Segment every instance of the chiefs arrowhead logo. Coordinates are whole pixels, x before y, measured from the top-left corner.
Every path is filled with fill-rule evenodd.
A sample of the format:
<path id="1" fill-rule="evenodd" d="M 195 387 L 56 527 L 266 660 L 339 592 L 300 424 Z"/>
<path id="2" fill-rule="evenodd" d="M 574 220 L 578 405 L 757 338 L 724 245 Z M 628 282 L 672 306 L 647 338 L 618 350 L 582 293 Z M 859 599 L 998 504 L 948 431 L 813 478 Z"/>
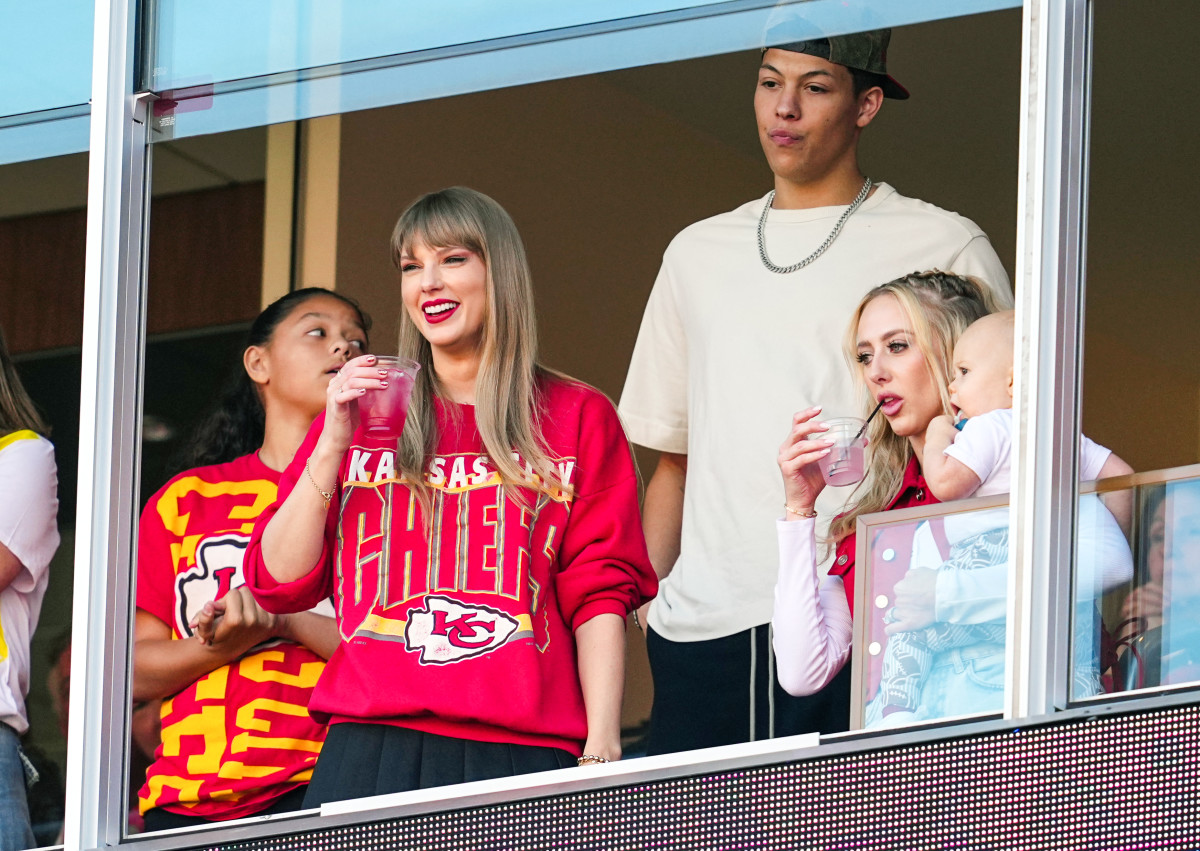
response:
<path id="1" fill-rule="evenodd" d="M 420 652 L 421 664 L 447 664 L 488 653 L 503 645 L 519 628 L 518 620 L 505 613 L 485 606 L 465 606 L 454 600 L 439 596 L 425 597 L 426 608 L 410 610 L 405 631 L 406 649 Z"/>
<path id="2" fill-rule="evenodd" d="M 176 576 L 176 628 L 182 637 L 191 637 L 193 633 L 189 626 L 206 602 L 220 599 L 232 589 L 244 584 L 242 570 L 244 554 L 249 542 L 249 536 L 230 533 L 207 538 L 198 544 L 195 556 L 195 565 Z"/>

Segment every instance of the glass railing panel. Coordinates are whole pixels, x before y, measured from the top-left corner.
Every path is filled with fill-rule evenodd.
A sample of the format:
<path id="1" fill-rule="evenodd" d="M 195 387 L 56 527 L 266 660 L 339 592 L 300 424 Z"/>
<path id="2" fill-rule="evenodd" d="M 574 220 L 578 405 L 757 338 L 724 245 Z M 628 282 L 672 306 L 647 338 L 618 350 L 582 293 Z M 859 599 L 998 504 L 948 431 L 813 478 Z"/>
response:
<path id="1" fill-rule="evenodd" d="M 873 729 L 999 713 L 1003 710 L 1005 667 L 1005 629 L 1009 564 L 1009 511 L 1004 497 L 989 498 L 867 515 L 859 519 L 854 611 L 852 729 Z"/>
<path id="2" fill-rule="evenodd" d="M 1097 624 L 1075 626 L 1076 654 L 1090 633 L 1099 636 L 1105 693 L 1129 692 L 1200 683 L 1200 473 L 1200 468 L 1188 467 L 1159 473 L 1139 474 L 1136 486 L 1102 492 L 1100 497 L 1129 509 L 1132 559 L 1123 575 L 1110 574 L 1100 580 L 1079 572 L 1076 581 L 1082 594 L 1092 587 Z M 1071 693 L 1074 699 L 1085 699 L 1091 695 L 1077 688 Z"/>
<path id="3" fill-rule="evenodd" d="M 1002 713 L 1004 707 L 1007 598 L 1013 557 L 1009 547 L 1009 511 L 1003 496 L 869 515 L 860 519 L 855 590 L 854 688 L 852 704 L 852 728 L 876 729 Z M 1135 620 L 1146 615 L 1129 607 L 1149 606 L 1160 597 L 1154 587 L 1130 598 L 1136 572 L 1130 538 L 1148 525 L 1134 523 L 1134 503 L 1147 499 L 1114 479 L 1098 484 L 1085 484 L 1079 497 L 1070 614 L 1070 699 L 1081 700 L 1123 689 L 1129 671 L 1114 667 L 1118 645 L 1128 660 L 1157 658 L 1157 650 L 1142 651 L 1143 644 L 1159 640 L 1147 628 L 1164 620 Z M 1162 632 L 1169 648 L 1186 655 L 1186 624 Z M 1185 491 L 1175 497 L 1179 514 L 1187 516 Z M 1180 520 L 1179 544 L 1184 547 L 1190 527 Z M 1195 511 L 1195 535 L 1200 555 L 1200 511 Z M 1200 509 L 1200 483 L 1195 482 L 1195 507 Z M 1149 669 L 1136 674 L 1145 681 Z M 1160 544 L 1157 563 L 1164 563 Z"/>

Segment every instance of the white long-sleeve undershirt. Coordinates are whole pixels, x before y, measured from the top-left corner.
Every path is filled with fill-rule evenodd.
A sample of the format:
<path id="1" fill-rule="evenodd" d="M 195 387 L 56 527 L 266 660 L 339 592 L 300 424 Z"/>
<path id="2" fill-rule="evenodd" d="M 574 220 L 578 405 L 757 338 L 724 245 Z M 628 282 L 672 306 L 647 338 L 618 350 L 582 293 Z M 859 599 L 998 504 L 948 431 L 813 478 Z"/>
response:
<path id="1" fill-rule="evenodd" d="M 819 577 L 816 556 L 815 519 L 777 520 L 780 566 L 775 589 L 774 611 L 772 616 L 773 640 L 779 682 L 788 693 L 797 696 L 811 695 L 819 691 L 835 677 L 849 658 L 852 639 L 852 619 L 842 580 L 833 576 Z"/>

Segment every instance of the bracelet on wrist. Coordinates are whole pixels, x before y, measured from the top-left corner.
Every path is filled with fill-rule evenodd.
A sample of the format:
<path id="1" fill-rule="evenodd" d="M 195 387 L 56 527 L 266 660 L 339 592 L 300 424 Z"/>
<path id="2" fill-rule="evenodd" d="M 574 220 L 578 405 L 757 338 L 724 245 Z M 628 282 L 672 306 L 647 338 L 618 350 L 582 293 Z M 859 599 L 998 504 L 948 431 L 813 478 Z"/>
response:
<path id="1" fill-rule="evenodd" d="M 818 517 L 818 513 L 815 508 L 809 511 L 803 511 L 795 508 L 785 503 L 785 510 L 789 513 L 801 517 L 810 519 Z"/>
<path id="2" fill-rule="evenodd" d="M 582 754 L 577 760 L 577 766 L 581 766 L 589 764 L 606 764 L 611 761 L 602 756 L 590 754 Z"/>
<path id="3" fill-rule="evenodd" d="M 311 472 L 308 462 L 306 460 L 305 468 L 305 472 L 313 486 L 324 500 L 324 507 L 327 512 L 330 503 L 334 496 L 334 491 L 325 492 L 316 482 Z"/>

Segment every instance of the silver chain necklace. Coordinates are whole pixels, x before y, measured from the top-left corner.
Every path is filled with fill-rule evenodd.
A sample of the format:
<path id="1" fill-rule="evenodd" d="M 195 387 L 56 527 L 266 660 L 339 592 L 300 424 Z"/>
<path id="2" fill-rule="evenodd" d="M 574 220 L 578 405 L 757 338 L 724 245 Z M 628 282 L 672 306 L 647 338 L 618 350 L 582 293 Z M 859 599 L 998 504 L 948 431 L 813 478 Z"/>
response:
<path id="1" fill-rule="evenodd" d="M 769 193 L 757 226 L 757 240 L 760 259 L 768 271 L 778 274 L 789 274 L 807 266 L 820 257 L 836 239 L 848 219 L 865 201 L 872 187 L 872 180 L 867 177 L 859 193 L 839 219 L 826 239 L 812 254 L 797 263 L 784 267 L 775 265 L 768 257 L 765 242 L 765 228 L 768 212 L 771 208 L 775 194 L 774 189 Z"/>

